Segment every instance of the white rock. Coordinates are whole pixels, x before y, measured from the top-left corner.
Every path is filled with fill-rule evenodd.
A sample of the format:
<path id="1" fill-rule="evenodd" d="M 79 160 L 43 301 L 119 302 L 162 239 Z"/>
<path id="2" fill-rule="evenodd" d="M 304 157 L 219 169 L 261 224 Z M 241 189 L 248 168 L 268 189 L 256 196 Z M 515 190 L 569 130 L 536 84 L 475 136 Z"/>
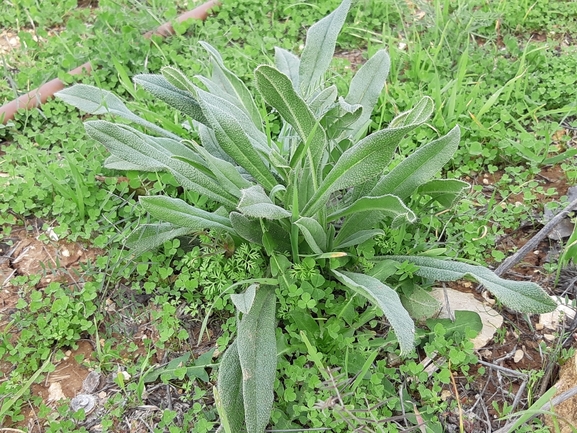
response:
<path id="1" fill-rule="evenodd" d="M 557 296 L 550 296 L 559 306 L 553 311 L 549 313 L 545 313 L 540 315 L 539 321 L 539 325 L 545 328 L 552 330 L 557 330 L 561 321 L 566 317 L 573 321 L 575 314 L 575 301 L 570 301 L 565 298 Z"/>
<path id="2" fill-rule="evenodd" d="M 449 288 L 446 289 L 449 306 L 451 311 L 461 310 L 468 311 L 473 311 L 478 313 L 484 326 L 479 335 L 472 340 L 475 349 L 479 349 L 485 346 L 493 337 L 495 333 L 503 324 L 503 317 L 488 305 L 476 299 L 474 295 L 470 293 L 465 293 Z M 446 305 L 444 292 L 444 288 L 434 288 L 431 295 L 440 302 L 442 306 L 441 312 L 439 318 L 447 318 L 449 317 Z"/>

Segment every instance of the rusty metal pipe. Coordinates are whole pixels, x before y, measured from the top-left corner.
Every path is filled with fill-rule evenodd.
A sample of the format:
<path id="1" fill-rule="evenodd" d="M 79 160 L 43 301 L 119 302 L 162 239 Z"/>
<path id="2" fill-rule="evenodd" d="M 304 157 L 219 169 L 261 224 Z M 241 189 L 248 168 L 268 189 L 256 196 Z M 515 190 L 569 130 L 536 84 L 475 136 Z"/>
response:
<path id="1" fill-rule="evenodd" d="M 14 118 L 15 113 L 19 110 L 36 108 L 45 102 L 57 92 L 67 87 L 61 80 L 56 78 L 4 105 L 0 109 L 0 119 L 3 124 Z M 211 0 L 194 9 L 186 12 L 177 17 L 176 21 L 180 23 L 188 19 L 197 19 L 204 20 L 208 17 L 208 12 L 214 7 L 221 3 L 217 0 Z M 175 33 L 172 23 L 168 22 L 155 29 L 146 33 L 143 36 L 148 39 L 154 35 L 165 37 L 172 35 Z M 77 75 L 85 72 L 91 74 L 92 67 L 90 62 L 87 62 L 82 65 L 70 71 L 69 75 Z"/>

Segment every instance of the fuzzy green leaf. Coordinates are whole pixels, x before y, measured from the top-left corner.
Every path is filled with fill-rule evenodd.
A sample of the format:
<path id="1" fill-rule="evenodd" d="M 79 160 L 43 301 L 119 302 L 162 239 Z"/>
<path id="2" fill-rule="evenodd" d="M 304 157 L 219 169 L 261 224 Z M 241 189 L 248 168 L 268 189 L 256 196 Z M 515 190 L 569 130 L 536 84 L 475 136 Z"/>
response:
<path id="1" fill-rule="evenodd" d="M 261 225 L 259 220 L 249 218 L 242 214 L 237 212 L 231 212 L 229 216 L 232 226 L 238 235 L 244 239 L 252 243 L 263 246 L 262 237 L 263 239 L 263 233 Z"/>
<path id="2" fill-rule="evenodd" d="M 326 232 L 316 219 L 306 217 L 301 217 L 293 223 L 298 226 L 307 243 L 315 254 L 321 254 L 326 252 L 327 244 Z"/>
<path id="3" fill-rule="evenodd" d="M 147 165 L 143 162 L 136 164 L 125 161 L 114 155 L 110 155 L 104 162 L 103 165 L 104 167 L 112 170 L 125 171 L 137 171 L 154 172 L 165 171 L 166 167 L 162 164 L 158 163 L 152 163 L 151 165 Z"/>
<path id="4" fill-rule="evenodd" d="M 416 215 L 403 203 L 401 199 L 393 195 L 389 194 L 377 197 L 364 197 L 356 201 L 352 204 L 333 213 L 326 218 L 331 221 L 353 214 L 370 211 L 378 211 L 387 216 L 393 219 L 393 222 L 399 220 L 405 220 L 410 223 L 414 222 L 416 219 Z"/>
<path id="5" fill-rule="evenodd" d="M 367 126 L 374 107 L 382 91 L 389 72 L 390 64 L 390 59 L 387 53 L 383 50 L 379 50 L 359 69 L 351 81 L 348 93 L 344 100 L 350 104 L 360 104 L 363 108 L 362 113 L 357 121 L 350 126 L 350 135 L 355 136 Z"/>
<path id="6" fill-rule="evenodd" d="M 237 169 L 234 165 L 227 161 L 214 156 L 201 146 L 195 145 L 196 150 L 204 159 L 207 166 L 224 188 L 228 190 L 232 194 L 237 197 L 241 197 L 240 189 L 247 188 L 251 186 L 250 182 L 241 176 Z"/>
<path id="7" fill-rule="evenodd" d="M 335 103 L 338 94 L 338 90 L 336 86 L 332 85 L 324 89 L 320 92 L 310 101 L 309 106 L 312 113 L 318 118 L 324 116 Z"/>
<path id="8" fill-rule="evenodd" d="M 366 195 L 373 196 L 379 196 L 387 194 L 394 194 L 403 200 L 407 198 L 422 184 L 430 180 L 452 157 L 459 143 L 460 133 L 458 127 L 454 127 L 446 136 L 427 144 L 411 154 L 388 173 L 382 177 Z M 337 236 L 337 243 L 342 239 L 352 236 L 356 231 L 374 228 L 382 221 L 382 215 L 378 212 L 367 212 L 352 218 L 347 218 L 343 224 Z"/>
<path id="9" fill-rule="evenodd" d="M 334 53 L 337 38 L 345 21 L 347 15 L 351 4 L 351 0 L 343 0 L 338 8 L 333 11 L 333 12 L 310 27 L 307 33 L 306 42 L 301 56 L 299 70 L 299 84 L 302 95 L 307 96 L 311 94 L 319 85 L 332 60 Z"/>
<path id="10" fill-rule="evenodd" d="M 193 231 L 200 231 L 209 229 L 222 230 L 230 233 L 234 233 L 229 219 L 214 213 L 208 212 L 190 205 L 183 200 L 166 196 L 141 196 L 138 200 L 151 216 L 162 221 L 168 222 L 176 226 L 186 227 Z"/>
<path id="11" fill-rule="evenodd" d="M 512 281 L 501 278 L 485 267 L 425 256 L 383 256 L 382 259 L 394 260 L 401 263 L 408 261 L 417 265 L 420 269 L 415 273 L 424 278 L 440 281 L 453 281 L 467 277 L 471 277 L 480 283 L 501 302 L 508 307 L 516 311 L 528 313 L 546 313 L 554 310 L 557 305 L 540 286 L 532 282 Z"/>
<path id="12" fill-rule="evenodd" d="M 72 86 L 55 93 L 55 96 L 72 105 L 90 114 L 102 114 L 109 113 L 131 121 L 153 131 L 176 140 L 180 140 L 180 137 L 132 113 L 118 97 L 109 91 L 97 88 L 93 86 L 82 84 L 76 84 Z"/>
<path id="13" fill-rule="evenodd" d="M 440 204 L 447 208 L 451 207 L 457 198 L 467 190 L 470 189 L 470 185 L 466 182 L 454 179 L 436 179 L 425 183 L 420 186 L 417 191 L 420 194 L 426 194 L 430 196 Z"/>
<path id="14" fill-rule="evenodd" d="M 397 146 L 402 137 L 408 132 L 426 121 L 433 111 L 433 105 L 430 98 L 423 98 L 412 111 L 405 113 L 408 122 L 397 128 L 389 128 L 375 132 L 361 140 L 344 152 L 319 186 L 318 189 L 302 211 L 304 216 L 312 216 L 326 203 L 333 192 L 361 184 L 366 181 L 381 174 L 388 165 Z M 385 195 L 384 194 L 370 194 L 374 196 Z"/>
<path id="15" fill-rule="evenodd" d="M 144 252 L 158 247 L 167 241 L 193 232 L 192 230 L 186 227 L 178 226 L 168 223 L 158 223 L 156 224 L 144 224 L 140 226 L 129 235 L 125 240 L 125 245 L 132 250 L 131 251 L 134 256 L 138 256 Z"/>
<path id="16" fill-rule="evenodd" d="M 244 314 L 248 314 L 254 303 L 256 292 L 259 286 L 258 284 L 251 284 L 246 290 L 245 292 L 238 294 L 231 294 L 231 300 L 235 306 L 240 312 Z"/>
<path id="17" fill-rule="evenodd" d="M 133 81 L 161 100 L 197 121 L 206 125 L 206 119 L 198 103 L 189 93 L 178 88 L 168 82 L 162 75 L 150 74 L 139 74 L 134 77 Z"/>
<path id="18" fill-rule="evenodd" d="M 235 105 L 244 111 L 258 128 L 262 129 L 263 122 L 261 117 L 260 112 L 255 103 L 251 93 L 242 80 L 238 78 L 235 74 L 225 67 L 221 56 L 216 49 L 204 41 L 200 41 L 200 43 L 211 56 L 213 68 L 212 75 L 212 81 L 218 85 L 224 92 L 232 97 L 235 102 Z"/>
<path id="19" fill-rule="evenodd" d="M 229 426 L 232 430 L 228 433 L 245 433 L 245 414 L 243 400 L 243 375 L 239 357 L 238 344 L 236 339 L 224 353 L 219 367 L 217 384 L 222 406 L 227 418 Z"/>
<path id="20" fill-rule="evenodd" d="M 343 140 L 350 138 L 353 134 L 352 126 L 361 118 L 364 108 L 359 104 L 350 104 L 340 97 L 335 107 L 330 110 L 325 114 L 324 119 L 325 129 L 330 140 L 339 143 Z"/>
<path id="21" fill-rule="evenodd" d="M 372 303 L 380 308 L 391 325 L 395 332 L 402 354 L 412 351 L 414 347 L 415 329 L 413 321 L 403 306 L 397 293 L 391 288 L 375 278 L 367 275 L 356 273 L 332 270 L 333 273 L 337 278 L 343 284 L 357 293 L 369 299 Z"/>
<path id="22" fill-rule="evenodd" d="M 259 134 L 245 114 L 229 102 L 216 96 L 198 89 L 197 92 L 200 104 L 207 118 L 209 125 L 213 130 L 221 148 L 262 185 L 268 190 L 274 187 L 277 183 L 269 168 L 263 161 L 257 149 L 261 148 L 259 141 L 254 139 L 255 135 L 246 132 L 252 130 Z"/>
<path id="23" fill-rule="evenodd" d="M 292 214 L 281 207 L 274 204 L 259 184 L 245 189 L 241 190 L 241 198 L 238 206 L 238 210 L 248 217 L 257 218 L 263 218 L 273 220 L 285 218 L 289 218 Z"/>
<path id="24" fill-rule="evenodd" d="M 339 242 L 335 244 L 334 249 L 343 249 L 352 246 L 358 245 L 376 236 L 385 233 L 380 229 L 372 229 L 370 230 L 361 230 L 356 232 L 349 237 L 345 239 L 339 240 Z"/>
<path id="25" fill-rule="evenodd" d="M 299 85 L 299 72 L 300 60 L 297 56 L 290 52 L 282 48 L 275 47 L 275 65 L 279 71 L 286 75 L 290 79 L 293 84 L 293 88 L 298 91 Z"/>
<path id="26" fill-rule="evenodd" d="M 179 70 L 170 66 L 168 66 L 161 69 L 162 76 L 172 85 L 177 88 L 192 95 L 196 94 L 195 93 L 195 87 L 193 83 Z"/>
<path id="27" fill-rule="evenodd" d="M 248 313 L 243 315 L 238 326 L 238 334 L 237 339 L 239 359 L 242 370 L 242 385 L 245 419 L 247 433 L 262 433 L 269 422 L 274 398 L 274 385 L 276 370 L 277 355 L 275 329 L 275 316 L 276 298 L 274 288 L 267 286 L 261 286 L 257 291 L 252 307 Z"/>
<path id="28" fill-rule="evenodd" d="M 256 86 L 266 102 L 278 111 L 285 121 L 293 127 L 301 139 L 308 147 L 302 146 L 300 152 L 295 152 L 290 164 L 293 168 L 297 165 L 301 158 L 307 155 L 309 167 L 317 173 L 319 167 L 321 155 L 327 144 L 326 136 L 323 129 L 319 126 L 315 117 L 304 100 L 295 92 L 289 78 L 274 68 L 266 65 L 261 65 L 255 70 Z M 311 179 L 313 183 L 317 179 Z"/>
<path id="29" fill-rule="evenodd" d="M 201 142 L 203 148 L 207 150 L 213 156 L 226 161 L 230 163 L 234 163 L 234 160 L 228 155 L 224 151 L 221 147 L 215 135 L 213 130 L 209 127 L 203 124 L 196 122 L 196 125 Z"/>
<path id="30" fill-rule="evenodd" d="M 88 135 L 100 142 L 113 154 L 121 159 L 134 164 L 143 164 L 148 165 L 160 163 L 166 167 L 185 188 L 194 190 L 211 198 L 230 208 L 235 208 L 237 199 L 225 190 L 214 178 L 186 163 L 173 158 L 171 153 L 157 143 L 157 137 L 151 137 L 125 125 L 114 124 L 104 121 L 87 121 L 84 125 Z M 197 157 L 196 163 L 202 163 L 201 158 Z"/>
<path id="31" fill-rule="evenodd" d="M 382 178 L 373 189 L 372 195 L 381 195 L 387 193 L 392 193 L 403 199 L 408 197 L 421 185 L 433 177 L 453 156 L 458 146 L 460 139 L 460 128 L 457 126 L 446 135 L 426 145 L 419 148 L 400 163 L 389 173 Z"/>

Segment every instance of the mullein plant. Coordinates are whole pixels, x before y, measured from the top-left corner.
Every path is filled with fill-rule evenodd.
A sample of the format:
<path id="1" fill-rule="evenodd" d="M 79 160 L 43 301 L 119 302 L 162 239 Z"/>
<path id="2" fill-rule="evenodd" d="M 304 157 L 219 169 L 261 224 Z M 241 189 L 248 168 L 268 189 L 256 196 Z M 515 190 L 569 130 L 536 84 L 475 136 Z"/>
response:
<path id="1" fill-rule="evenodd" d="M 91 114 L 115 114 L 153 133 L 147 134 L 124 123 L 95 120 L 85 122 L 87 134 L 111 151 L 105 165 L 110 168 L 151 171 L 167 170 L 183 187 L 204 195 L 220 205 L 214 212 L 204 211 L 178 198 L 163 196 L 140 196 L 139 202 L 156 222 L 140 226 L 126 241 L 138 253 L 176 237 L 202 231 L 229 236 L 237 243 L 246 242 L 262 246 L 269 260 L 268 277 L 248 284 L 245 292 L 230 295 L 237 310 L 237 335 L 222 357 L 216 390 L 223 426 L 229 432 L 263 432 L 269 421 L 273 403 L 273 388 L 276 371 L 276 288 L 292 284 L 290 269 L 305 257 L 314 257 L 326 276 L 377 305 L 394 330 L 402 354 L 414 349 L 415 325 L 396 291 L 387 284 L 387 279 L 356 272 L 352 261 L 340 260 L 355 246 L 384 233 L 382 227 L 418 223 L 418 216 L 406 203 L 418 203 L 419 196 L 426 196 L 448 208 L 468 186 L 464 181 L 434 178 L 456 151 L 461 133 L 456 126 L 444 136 L 419 148 L 390 169 L 399 141 L 429 118 L 434 110 L 432 100 L 425 96 L 412 109 L 395 117 L 386 128 L 367 134 L 371 113 L 384 87 L 390 64 L 388 54 L 381 48 L 354 74 L 347 95 L 339 97 L 336 85 L 325 86 L 324 79 L 334 53 L 336 41 L 352 2 L 344 0 L 336 10 L 309 28 L 301 58 L 283 48 L 275 48 L 275 66 L 261 65 L 254 71 L 257 101 L 245 84 L 224 65 L 220 53 L 206 42 L 201 43 L 211 58 L 212 76 L 196 76 L 191 80 L 180 71 L 167 65 L 159 75 L 146 74 L 134 76 L 135 83 L 191 118 L 201 143 L 181 138 L 145 120 L 128 110 L 121 100 L 109 92 L 81 83 L 58 93 L 59 98 Z M 520 312 L 539 313 L 553 310 L 556 306 L 544 290 L 534 283 L 503 280 L 486 268 L 427 254 L 423 255 L 374 257 L 376 261 L 412 264 L 416 275 L 428 280 L 451 281 L 463 278 L 474 278 L 508 307 Z M 262 100 L 283 122 L 279 132 L 274 136 L 258 105 Z"/>

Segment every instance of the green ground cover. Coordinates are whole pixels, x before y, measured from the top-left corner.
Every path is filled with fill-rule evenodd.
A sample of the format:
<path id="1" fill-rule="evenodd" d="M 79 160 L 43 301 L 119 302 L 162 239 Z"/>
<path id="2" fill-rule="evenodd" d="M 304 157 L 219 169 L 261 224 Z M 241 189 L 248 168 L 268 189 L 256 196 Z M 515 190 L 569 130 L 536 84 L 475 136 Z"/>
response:
<path id="1" fill-rule="evenodd" d="M 82 268 L 82 291 L 77 286 L 54 282 L 41 291 L 36 289 L 40 276 L 18 276 L 9 280 L 21 296 L 0 341 L 0 359 L 9 366 L 0 385 L 0 425 L 21 427 L 29 404 L 36 408 L 43 431 L 88 431 L 81 414 L 72 415 L 66 402 L 56 411 L 32 391 L 30 378 L 42 379 L 81 338 L 96 341 L 93 357 L 84 361 L 91 368 L 113 376 L 115 389 L 99 422 L 106 431 L 122 431 L 137 407 L 147 404 L 144 391 L 162 383 L 179 395 L 184 406 L 163 409 L 147 417 L 152 431 L 212 431 L 220 425 L 212 391 L 219 357 L 201 356 L 196 347 L 198 329 L 210 312 L 215 348 L 222 353 L 237 333 L 233 306 L 224 290 L 237 281 L 266 276 L 263 250 L 245 244 L 234 250 L 226 241 L 203 234 L 167 241 L 159 248 L 136 257 L 123 247 L 123 239 L 149 218 L 138 202 L 138 196 L 164 194 L 212 211 L 216 203 L 181 187 L 169 173 L 120 172 L 102 167 L 108 152 L 85 134 L 83 113 L 59 100 L 51 100 L 40 109 L 20 113 L 0 130 L 0 225 L 5 241 L 22 227 L 33 233 L 33 219 L 40 220 L 41 239 L 49 243 L 48 227 L 60 238 L 105 250 Z M 416 2 L 360 0 L 355 3 L 339 37 L 330 80 L 343 95 L 357 66 L 350 59 L 367 59 L 383 47 L 390 54 L 392 70 L 373 114 L 370 131 L 382 130 L 396 115 L 415 106 L 423 96 L 431 96 L 436 106 L 430 121 L 401 142 L 399 158 L 412 154 L 417 147 L 447 133 L 457 123 L 461 128 L 461 144 L 442 176 L 472 182 L 472 190 L 446 212 L 420 215 L 420 224 L 391 230 L 356 247 L 361 262 L 385 251 L 398 255 L 446 247 L 446 254 L 483 264 L 499 263 L 508 252 L 494 247 L 501 236 L 540 216 L 546 203 L 567 200 L 552 184 L 542 183 L 544 168 L 556 168 L 567 184 L 575 183 L 576 48 L 570 35 L 576 32 L 577 5 L 559 1 L 523 2 Z M 273 62 L 275 45 L 300 54 L 308 27 L 336 8 L 340 2 L 249 1 L 225 2 L 205 23 L 191 22 L 177 26 L 175 37 L 146 40 L 140 35 L 195 5 L 191 2 L 100 1 L 97 8 L 78 8 L 76 2 L 37 2 L 21 0 L 0 4 L 0 26 L 17 32 L 22 45 L 4 56 L 0 98 L 6 102 L 56 76 L 69 83 L 78 81 L 115 92 L 142 117 L 182 137 L 197 138 L 184 117 L 131 82 L 134 74 L 159 73 L 162 66 L 173 65 L 190 77 L 210 71 L 209 57 L 198 41 L 208 41 L 223 56 L 223 62 L 254 91 L 253 69 Z M 467 376 L 462 391 L 473 389 L 478 370 L 470 374 L 477 357 L 464 333 L 447 332 L 446 324 L 422 326 L 418 334 L 419 350 L 399 360 L 397 342 L 384 326 L 377 310 L 359 297 L 348 296 L 337 283 L 321 277 L 315 261 L 304 260 L 291 270 L 297 284 L 286 288 L 277 312 L 284 334 L 277 334 L 278 366 L 271 429 L 329 428 L 333 431 L 349 431 L 362 426 L 373 431 L 397 432 L 426 420 L 429 431 L 442 431 L 440 419 L 457 408 L 457 400 L 443 398 L 442 390 L 453 390 L 454 376 Z M 127 310 L 115 311 L 106 308 L 108 299 L 121 306 L 120 286 L 147 298 L 147 305 L 125 301 Z M 451 361 L 428 377 L 419 359 L 435 352 Z M 147 322 L 155 335 L 136 344 L 130 331 L 130 323 Z M 95 73 L 79 79 L 63 72 L 91 59 Z M 401 282 L 415 271 L 405 268 L 397 270 Z M 517 431 L 539 431 L 540 420 Z M 274 130 L 279 118 L 273 113 L 266 119 Z M 554 274 L 555 264 L 547 264 L 542 271 Z M 130 379 L 124 380 L 118 369 L 126 370 Z M 311 320 L 310 310 L 323 320 Z M 183 353 L 195 353 L 182 362 Z"/>

